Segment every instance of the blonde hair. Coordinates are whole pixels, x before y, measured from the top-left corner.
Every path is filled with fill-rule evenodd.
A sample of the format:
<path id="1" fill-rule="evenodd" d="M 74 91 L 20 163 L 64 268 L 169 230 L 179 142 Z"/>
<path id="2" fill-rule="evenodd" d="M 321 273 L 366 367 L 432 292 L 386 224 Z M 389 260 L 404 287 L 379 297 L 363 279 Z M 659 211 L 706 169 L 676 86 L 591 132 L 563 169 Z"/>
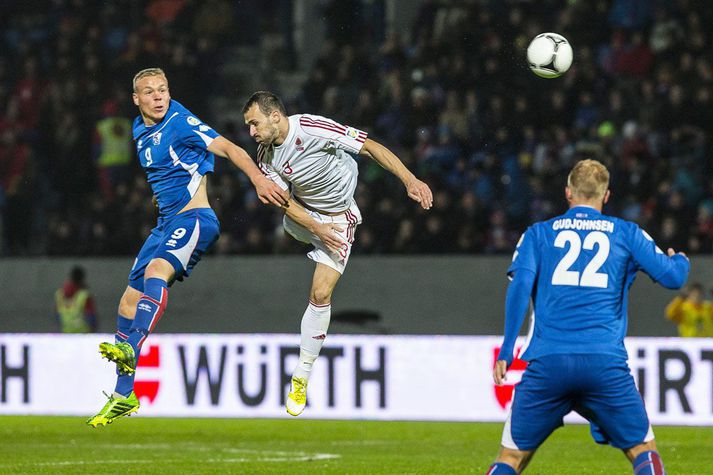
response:
<path id="1" fill-rule="evenodd" d="M 567 185 L 575 196 L 589 201 L 603 199 L 608 189 L 610 176 L 608 171 L 602 163 L 596 160 L 588 159 L 577 162 L 569 174 L 567 180 Z"/>
<path id="2" fill-rule="evenodd" d="M 134 92 L 137 92 L 137 84 L 138 80 L 148 76 L 162 76 L 166 77 L 164 71 L 160 68 L 148 68 L 142 70 L 135 74 L 132 83 Z"/>

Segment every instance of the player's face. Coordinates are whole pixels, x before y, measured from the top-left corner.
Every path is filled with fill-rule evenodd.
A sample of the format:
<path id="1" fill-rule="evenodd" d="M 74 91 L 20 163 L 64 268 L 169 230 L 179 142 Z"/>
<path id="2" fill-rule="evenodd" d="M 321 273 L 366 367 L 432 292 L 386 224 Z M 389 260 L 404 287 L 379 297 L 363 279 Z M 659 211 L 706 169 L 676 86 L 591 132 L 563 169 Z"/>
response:
<path id="1" fill-rule="evenodd" d="M 279 114 L 275 111 L 269 115 L 265 115 L 259 108 L 259 104 L 255 103 L 248 110 L 244 115 L 245 123 L 249 126 L 250 134 L 257 142 L 265 145 L 269 145 L 275 142 L 279 135 L 279 130 L 272 114 Z"/>
<path id="2" fill-rule="evenodd" d="M 170 99 L 168 84 L 166 77 L 161 75 L 154 76 L 146 76 L 138 80 L 136 84 L 136 90 L 133 94 L 133 98 L 134 102 L 138 107 L 146 125 L 152 125 L 161 121 L 168 111 Z"/>

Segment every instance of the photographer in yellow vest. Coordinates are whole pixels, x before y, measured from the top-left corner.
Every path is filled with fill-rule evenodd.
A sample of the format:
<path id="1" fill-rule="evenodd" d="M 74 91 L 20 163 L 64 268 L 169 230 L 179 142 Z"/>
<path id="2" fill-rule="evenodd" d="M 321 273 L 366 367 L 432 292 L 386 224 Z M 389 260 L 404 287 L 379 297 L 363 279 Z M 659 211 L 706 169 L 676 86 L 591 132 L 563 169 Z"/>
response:
<path id="1" fill-rule="evenodd" d="M 667 305 L 665 312 L 666 318 L 677 324 L 679 336 L 684 337 L 709 337 L 713 336 L 713 302 L 704 299 L 704 293 L 703 286 L 699 283 L 694 283 L 683 288 L 682 292 Z"/>
<path id="2" fill-rule="evenodd" d="M 75 266 L 71 271 L 68 280 L 55 293 L 55 308 L 60 328 L 62 333 L 92 333 L 97 331 L 97 319 L 94 300 L 85 283 L 85 270 L 80 266 Z"/>

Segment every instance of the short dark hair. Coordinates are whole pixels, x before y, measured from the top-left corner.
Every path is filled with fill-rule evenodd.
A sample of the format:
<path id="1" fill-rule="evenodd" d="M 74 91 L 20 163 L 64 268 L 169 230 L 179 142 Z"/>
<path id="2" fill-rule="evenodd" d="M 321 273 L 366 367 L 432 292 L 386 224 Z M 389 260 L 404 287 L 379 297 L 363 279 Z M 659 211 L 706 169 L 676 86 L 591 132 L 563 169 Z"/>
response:
<path id="1" fill-rule="evenodd" d="M 268 115 L 275 110 L 277 110 L 283 115 L 287 116 L 286 110 L 280 98 L 272 92 L 266 91 L 258 91 L 253 93 L 244 106 L 241 113 L 245 114 L 250 109 L 253 104 L 257 103 L 260 110 L 263 114 Z"/>
<path id="2" fill-rule="evenodd" d="M 79 266 L 76 266 L 71 269 L 70 276 L 70 280 L 74 283 L 78 285 L 84 284 L 85 276 L 85 271 L 83 267 Z"/>

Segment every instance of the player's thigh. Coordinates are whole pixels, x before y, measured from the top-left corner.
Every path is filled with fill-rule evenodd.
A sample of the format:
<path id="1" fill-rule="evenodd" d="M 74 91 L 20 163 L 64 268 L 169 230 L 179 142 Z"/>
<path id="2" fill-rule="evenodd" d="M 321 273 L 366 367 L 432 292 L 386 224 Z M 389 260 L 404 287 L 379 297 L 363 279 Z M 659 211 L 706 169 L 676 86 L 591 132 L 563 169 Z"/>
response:
<path id="1" fill-rule="evenodd" d="M 192 270 L 206 252 L 210 250 L 219 237 L 220 231 L 219 223 L 212 209 L 208 208 L 199 208 L 180 213 L 164 223 L 162 236 L 153 257 L 162 259 L 169 262 L 174 268 L 174 278 L 178 279 L 189 276 Z"/>
<path id="2" fill-rule="evenodd" d="M 613 358 L 607 355 L 593 355 L 591 365 L 591 379 L 589 386 L 579 400 L 577 411 L 593 423 L 592 433 L 597 443 L 608 443 L 615 447 L 625 450 L 653 440 L 653 434 L 643 401 L 635 385 L 634 380 L 624 359 Z"/>
<path id="3" fill-rule="evenodd" d="M 503 433 L 502 444 L 506 448 L 524 451 L 533 451 L 556 429 L 563 425 L 563 417 L 570 412 L 574 405 L 574 400 L 571 394 L 570 381 L 572 368 L 567 363 L 564 357 L 557 355 L 551 355 L 530 362 L 514 392 L 513 400 Z"/>
<path id="4" fill-rule="evenodd" d="M 163 225 L 161 220 L 157 226 L 153 228 L 150 234 L 144 242 L 134 262 L 129 274 L 129 286 L 140 293 L 143 293 L 144 287 L 144 276 L 146 268 L 151 261 L 155 256 L 160 245 L 163 233 Z"/>

